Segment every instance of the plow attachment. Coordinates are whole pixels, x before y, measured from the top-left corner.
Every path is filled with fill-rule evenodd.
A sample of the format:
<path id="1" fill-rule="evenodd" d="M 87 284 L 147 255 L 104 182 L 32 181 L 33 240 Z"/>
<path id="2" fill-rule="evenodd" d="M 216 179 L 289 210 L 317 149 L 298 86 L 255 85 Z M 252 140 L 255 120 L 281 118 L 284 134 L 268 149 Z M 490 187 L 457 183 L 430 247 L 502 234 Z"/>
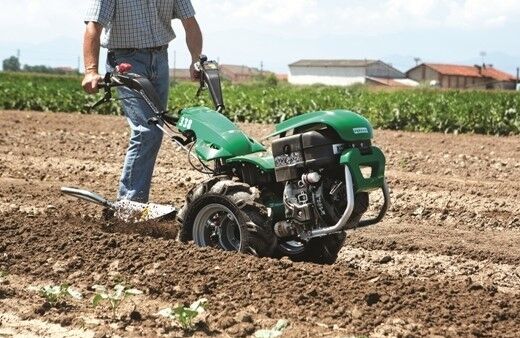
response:
<path id="1" fill-rule="evenodd" d="M 171 205 L 163 205 L 151 203 L 142 203 L 126 200 L 122 200 L 113 202 L 108 200 L 100 195 L 90 191 L 82 189 L 66 187 L 62 187 L 61 192 L 66 195 L 85 200 L 89 202 L 97 204 L 106 208 L 113 212 L 115 218 L 124 222 L 143 222 L 153 220 L 160 220 L 173 219 L 175 216 L 177 211 L 175 207 Z"/>

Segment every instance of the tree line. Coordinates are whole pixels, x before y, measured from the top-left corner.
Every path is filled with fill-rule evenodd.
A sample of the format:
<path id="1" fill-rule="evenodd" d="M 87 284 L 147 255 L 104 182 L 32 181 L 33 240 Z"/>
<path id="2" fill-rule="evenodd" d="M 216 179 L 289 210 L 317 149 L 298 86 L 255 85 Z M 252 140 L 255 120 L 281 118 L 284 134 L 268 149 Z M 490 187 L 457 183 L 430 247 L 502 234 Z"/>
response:
<path id="1" fill-rule="evenodd" d="M 3 60 L 2 64 L 3 68 L 3 71 L 10 72 L 22 72 L 20 71 L 27 72 L 39 73 L 56 74 L 65 74 L 78 73 L 78 70 L 76 69 L 65 67 L 50 67 L 43 65 L 28 65 L 26 64 L 22 66 L 19 60 L 16 56 L 12 56 Z"/>

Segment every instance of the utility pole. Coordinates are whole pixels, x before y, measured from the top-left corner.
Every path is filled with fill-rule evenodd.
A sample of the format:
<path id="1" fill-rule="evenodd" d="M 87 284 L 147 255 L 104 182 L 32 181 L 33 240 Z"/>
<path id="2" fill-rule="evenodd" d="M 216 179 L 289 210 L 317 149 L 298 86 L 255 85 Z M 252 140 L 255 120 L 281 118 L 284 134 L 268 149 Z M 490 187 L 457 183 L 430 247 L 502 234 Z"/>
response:
<path id="1" fill-rule="evenodd" d="M 260 72 L 262 76 L 263 74 L 264 64 L 262 60 L 260 63 Z"/>
<path id="2" fill-rule="evenodd" d="M 416 64 L 417 67 L 422 60 L 420 59 L 422 58 L 417 57 L 415 57 L 414 60 Z"/>
<path id="3" fill-rule="evenodd" d="M 482 66 L 485 67 L 485 57 L 487 56 L 487 52 L 486 51 L 482 51 L 478 54 L 481 56 L 482 60 Z"/>
<path id="4" fill-rule="evenodd" d="M 20 63 L 20 53 L 21 55 L 20 49 L 17 49 L 17 58 Z"/>

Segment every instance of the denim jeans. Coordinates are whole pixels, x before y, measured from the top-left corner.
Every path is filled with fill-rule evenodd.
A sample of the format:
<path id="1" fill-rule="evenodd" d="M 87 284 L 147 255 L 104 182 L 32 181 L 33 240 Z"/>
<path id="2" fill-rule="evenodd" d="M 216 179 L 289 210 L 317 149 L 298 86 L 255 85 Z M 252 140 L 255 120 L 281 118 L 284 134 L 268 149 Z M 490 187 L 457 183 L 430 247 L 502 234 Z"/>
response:
<path id="1" fill-rule="evenodd" d="M 151 182 L 156 159 L 162 140 L 162 131 L 154 125 L 148 125 L 148 119 L 154 116 L 153 112 L 143 99 L 133 98 L 122 101 L 123 110 L 131 130 L 130 140 L 125 159 L 119 186 L 118 200 L 130 200 L 144 203 L 148 202 Z M 139 74 L 149 79 L 153 85 L 163 105 L 160 109 L 166 109 L 168 100 L 169 84 L 169 70 L 167 49 L 154 51 L 142 50 L 115 50 L 107 61 L 107 71 L 113 71 L 112 64 L 128 63 L 132 65 L 131 73 Z M 136 93 L 125 87 L 118 87 L 119 98 L 139 96 Z"/>

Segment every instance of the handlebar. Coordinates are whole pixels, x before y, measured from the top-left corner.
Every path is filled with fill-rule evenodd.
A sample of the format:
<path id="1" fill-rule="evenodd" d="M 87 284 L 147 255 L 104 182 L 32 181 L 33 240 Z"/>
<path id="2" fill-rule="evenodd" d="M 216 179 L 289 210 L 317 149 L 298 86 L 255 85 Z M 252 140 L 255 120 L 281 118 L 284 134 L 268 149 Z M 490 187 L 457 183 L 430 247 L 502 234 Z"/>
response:
<path id="1" fill-rule="evenodd" d="M 98 89 L 104 89 L 105 93 L 104 97 L 90 108 L 92 109 L 102 104 L 109 102 L 112 98 L 112 88 L 117 87 L 124 86 L 140 95 L 146 102 L 154 112 L 156 115 L 160 115 L 166 111 L 166 107 L 164 107 L 159 97 L 150 81 L 142 76 L 128 72 L 133 68 L 130 64 L 121 64 L 115 67 L 115 71 L 106 73 L 102 81 L 97 84 Z"/>
<path id="2" fill-rule="evenodd" d="M 97 88 L 104 91 L 105 93 L 102 99 L 88 109 L 93 109 L 100 105 L 112 101 L 112 88 L 123 86 L 137 93 L 145 101 L 155 114 L 147 123 L 154 124 L 166 133 L 168 133 L 159 122 L 162 120 L 168 125 L 176 125 L 178 121 L 177 117 L 167 115 L 166 107 L 163 107 L 160 99 L 150 81 L 144 77 L 136 74 L 130 73 L 132 66 L 129 64 L 121 64 L 116 66 L 114 72 L 110 72 L 106 73 L 102 81 L 97 84 Z M 200 85 L 197 94 L 198 97 L 202 91 L 207 88 L 217 111 L 221 113 L 225 109 L 222 92 L 218 64 L 214 61 L 209 61 L 205 55 L 201 55 L 199 61 L 195 65 L 196 70 L 200 72 Z M 182 146 L 193 142 L 193 135 L 183 134 L 185 139 L 179 136 L 171 136 L 173 141 Z"/>
<path id="3" fill-rule="evenodd" d="M 103 98 L 89 108 L 93 109 L 98 106 L 112 100 L 112 88 L 117 87 L 124 86 L 140 95 L 150 107 L 154 111 L 155 115 L 169 123 L 175 125 L 177 121 L 173 120 L 168 121 L 165 117 L 167 112 L 150 81 L 144 77 L 131 73 L 132 65 L 124 63 L 116 66 L 114 72 L 110 72 L 106 73 L 102 81 L 98 83 L 97 87 L 104 90 L 105 94 Z M 194 66 L 200 73 L 200 85 L 197 94 L 198 97 L 202 91 L 207 88 L 213 101 L 215 108 L 218 112 L 223 112 L 225 108 L 221 87 L 219 69 L 218 64 L 214 61 L 209 61 L 205 55 L 201 55 L 198 62 Z"/>
<path id="4" fill-rule="evenodd" d="M 200 72 L 200 84 L 199 88 L 197 92 L 197 98 L 204 89 L 208 88 L 216 110 L 219 112 L 223 112 L 225 108 L 222 92 L 220 79 L 219 68 L 217 62 L 213 61 L 208 61 L 207 56 L 201 55 L 198 62 L 195 65 L 195 69 Z"/>

